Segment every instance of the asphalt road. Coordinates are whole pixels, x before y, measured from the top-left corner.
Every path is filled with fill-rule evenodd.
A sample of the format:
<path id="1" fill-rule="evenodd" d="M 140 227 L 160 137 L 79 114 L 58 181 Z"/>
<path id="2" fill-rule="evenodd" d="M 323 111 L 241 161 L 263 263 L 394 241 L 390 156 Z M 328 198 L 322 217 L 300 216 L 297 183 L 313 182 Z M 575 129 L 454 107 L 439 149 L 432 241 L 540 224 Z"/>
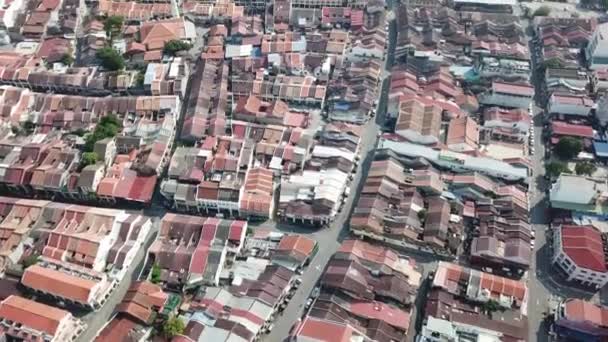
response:
<path id="1" fill-rule="evenodd" d="M 132 282 L 137 281 L 144 265 L 145 257 L 149 248 L 153 242 L 158 232 L 160 218 L 154 218 L 152 228 L 147 237 L 144 244 L 135 257 L 130 269 L 129 268 L 125 276 L 118 286 L 114 290 L 103 307 L 97 311 L 89 313 L 81 318 L 87 325 L 86 331 L 77 338 L 76 342 L 91 342 L 105 325 L 109 323 L 114 314 L 116 306 L 121 302 Z"/>
<path id="2" fill-rule="evenodd" d="M 544 83 L 544 75 L 537 71 L 536 67 L 541 61 L 541 46 L 531 38 L 533 37 L 528 19 L 522 19 L 521 23 L 526 32 L 531 56 L 533 72 L 531 82 L 535 87 L 535 105 L 533 109 L 534 135 L 534 145 L 535 153 L 531 158 L 533 169 L 533 176 L 530 180 L 529 200 L 530 204 L 530 222 L 535 232 L 535 245 L 531 260 L 531 264 L 528 275 L 529 302 L 528 307 L 529 341 L 549 341 L 548 324 L 544 321 L 545 315 L 551 311 L 559 299 L 573 297 L 589 299 L 594 294 L 565 286 L 555 276 L 555 271 L 551 264 L 552 251 L 550 242 L 551 234 L 549 227 L 549 218 L 547 217 L 548 201 L 545 191 L 550 186 L 550 182 L 544 179 L 545 171 L 545 145 L 542 138 L 543 124 L 542 108 L 546 102 L 547 92 Z"/>
<path id="3" fill-rule="evenodd" d="M 318 252 L 302 276 L 302 283 L 281 315 L 276 318 L 271 332 L 262 339 L 271 342 L 281 341 L 288 337 L 291 328 L 304 313 L 304 308 L 306 301 L 317 282 L 330 258 L 335 252 L 344 238 L 348 237 L 349 231 L 348 223 L 352 211 L 358 199 L 357 195 L 367 175 L 378 140 L 377 135 L 385 119 L 388 98 L 389 72 L 384 72 L 380 97 L 378 104 L 376 119 L 366 123 L 363 130 L 360 151 L 360 162 L 355 176 L 351 184 L 350 194 L 341 211 L 327 229 L 322 229 L 308 234 L 318 242 L 319 246 Z M 391 21 L 389 27 L 389 45 L 385 62 L 385 71 L 389 71 L 392 67 L 396 35 L 394 22 Z M 303 233 L 300 229 L 297 233 Z"/>

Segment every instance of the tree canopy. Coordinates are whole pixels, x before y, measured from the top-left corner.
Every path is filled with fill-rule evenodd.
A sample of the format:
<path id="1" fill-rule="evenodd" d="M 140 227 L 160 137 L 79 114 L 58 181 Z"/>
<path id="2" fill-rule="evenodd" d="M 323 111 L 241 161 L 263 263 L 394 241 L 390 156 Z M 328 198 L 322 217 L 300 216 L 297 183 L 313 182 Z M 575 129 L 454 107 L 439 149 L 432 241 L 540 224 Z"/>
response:
<path id="1" fill-rule="evenodd" d="M 184 322 L 182 320 L 175 316 L 170 316 L 165 322 L 162 327 L 162 333 L 165 338 L 169 339 L 179 334 L 183 333 L 185 326 Z"/>
<path id="2" fill-rule="evenodd" d="M 562 137 L 559 141 L 555 147 L 555 152 L 560 158 L 568 160 L 576 157 L 582 150 L 583 146 L 581 140 L 576 138 L 570 137 Z"/>
<path id="3" fill-rule="evenodd" d="M 113 137 L 117 134 L 121 126 L 121 124 L 117 117 L 111 114 L 101 118 L 99 122 L 96 126 L 94 132 L 86 136 L 85 141 L 85 152 L 92 152 L 96 142 L 103 139 Z"/>
<path id="4" fill-rule="evenodd" d="M 104 47 L 97 51 L 96 58 L 100 61 L 102 66 L 106 69 L 112 71 L 120 70 L 125 67 L 125 63 L 124 59 L 120 53 L 116 50 L 110 47 Z"/>
<path id="5" fill-rule="evenodd" d="M 66 53 L 62 56 L 61 61 L 61 63 L 68 66 L 72 65 L 74 62 L 74 58 L 70 53 Z"/>
<path id="6" fill-rule="evenodd" d="M 150 281 L 155 284 L 160 282 L 161 270 L 157 263 L 152 266 L 150 277 Z"/>
<path id="7" fill-rule="evenodd" d="M 164 53 L 174 56 L 177 52 L 182 51 L 190 50 L 192 48 L 192 44 L 179 40 L 171 40 L 167 42 L 166 42 L 164 46 Z"/>
<path id="8" fill-rule="evenodd" d="M 81 163 L 80 164 L 81 168 L 83 168 L 89 165 L 95 164 L 97 162 L 98 158 L 98 157 L 97 153 L 93 152 L 84 152 L 82 155 Z"/>
<path id="9" fill-rule="evenodd" d="M 113 38 L 114 34 L 121 31 L 124 22 L 124 18 L 121 16 L 110 16 L 104 19 L 104 29 L 106 32 L 106 34 L 110 40 Z"/>
<path id="10" fill-rule="evenodd" d="M 584 175 L 591 176 L 596 170 L 596 166 L 593 164 L 589 162 L 580 162 L 582 163 L 577 163 L 575 167 L 575 171 L 577 175 Z"/>
<path id="11" fill-rule="evenodd" d="M 541 6 L 535 11 L 534 11 L 533 15 L 534 17 L 539 16 L 547 16 L 550 14 L 551 10 L 552 9 L 547 6 Z"/>
<path id="12" fill-rule="evenodd" d="M 553 161 L 555 162 L 548 163 L 546 166 L 546 173 L 552 178 L 558 177 L 561 173 L 569 173 L 570 171 L 566 163 L 558 161 Z"/>
<path id="13" fill-rule="evenodd" d="M 427 213 L 426 209 L 422 209 L 418 211 L 417 215 L 419 220 L 421 221 L 425 221 L 426 219 Z"/>

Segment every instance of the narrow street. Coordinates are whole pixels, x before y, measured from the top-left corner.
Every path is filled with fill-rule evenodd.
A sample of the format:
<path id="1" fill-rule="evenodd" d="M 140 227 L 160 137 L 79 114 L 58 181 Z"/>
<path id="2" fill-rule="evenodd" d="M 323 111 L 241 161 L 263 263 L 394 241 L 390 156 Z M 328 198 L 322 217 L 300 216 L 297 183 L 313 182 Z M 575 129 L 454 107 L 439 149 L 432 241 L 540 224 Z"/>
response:
<path id="1" fill-rule="evenodd" d="M 551 186 L 550 181 L 545 180 L 545 146 L 543 138 L 544 120 L 544 111 L 546 92 L 544 81 L 543 69 L 538 67 L 542 60 L 541 47 L 534 39 L 534 33 L 529 19 L 522 19 L 521 23 L 525 33 L 529 48 L 532 72 L 531 82 L 535 89 L 535 104 L 533 108 L 534 148 L 535 154 L 531 156 L 533 175 L 530 179 L 529 189 L 530 223 L 535 232 L 535 245 L 528 274 L 529 303 L 528 307 L 529 341 L 549 341 L 548 324 L 545 320 L 546 315 L 550 313 L 558 301 L 564 298 L 573 297 L 589 299 L 593 294 L 562 286 L 553 279 L 554 271 L 551 264 L 552 253 L 551 244 L 551 232 L 549 228 L 547 189 Z"/>
<path id="2" fill-rule="evenodd" d="M 389 44 L 385 61 L 385 71 L 380 89 L 381 92 L 377 107 L 377 114 L 375 120 L 370 120 L 365 124 L 361 139 L 360 163 L 355 176 L 352 182 L 349 196 L 341 211 L 329 227 L 310 234 L 319 244 L 318 252 L 302 276 L 302 283 L 283 312 L 275 321 L 274 327 L 270 333 L 263 337 L 263 341 L 272 342 L 281 341 L 287 337 L 292 327 L 304 313 L 304 307 L 308 297 L 317 283 L 323 271 L 325 266 L 340 244 L 349 235 L 349 219 L 358 199 L 357 195 L 362 187 L 373 158 L 378 139 L 378 134 L 384 122 L 387 108 L 390 69 L 394 60 L 394 56 L 396 37 L 396 26 L 394 21 L 389 22 Z M 392 9 L 392 2 L 388 4 Z"/>
<path id="3" fill-rule="evenodd" d="M 89 342 L 94 340 L 98 333 L 110 320 L 114 314 L 116 306 L 121 302 L 128 290 L 131 284 L 138 279 L 144 264 L 147 251 L 156 237 L 159 227 L 160 218 L 153 218 L 153 223 L 152 228 L 147 236 L 143 246 L 135 257 L 133 263 L 120 283 L 113 291 L 105 304 L 100 310 L 89 313 L 82 318 L 87 325 L 86 330 L 74 342 Z"/>

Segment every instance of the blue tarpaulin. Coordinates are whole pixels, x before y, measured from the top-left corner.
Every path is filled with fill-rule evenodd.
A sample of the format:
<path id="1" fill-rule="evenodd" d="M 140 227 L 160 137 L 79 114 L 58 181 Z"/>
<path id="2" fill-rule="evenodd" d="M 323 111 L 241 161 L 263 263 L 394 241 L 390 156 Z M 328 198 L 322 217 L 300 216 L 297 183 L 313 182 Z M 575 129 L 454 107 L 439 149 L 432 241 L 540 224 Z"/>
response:
<path id="1" fill-rule="evenodd" d="M 608 143 L 606 142 L 604 142 L 594 141 L 593 146 L 594 146 L 595 154 L 596 156 L 601 157 L 608 157 Z"/>

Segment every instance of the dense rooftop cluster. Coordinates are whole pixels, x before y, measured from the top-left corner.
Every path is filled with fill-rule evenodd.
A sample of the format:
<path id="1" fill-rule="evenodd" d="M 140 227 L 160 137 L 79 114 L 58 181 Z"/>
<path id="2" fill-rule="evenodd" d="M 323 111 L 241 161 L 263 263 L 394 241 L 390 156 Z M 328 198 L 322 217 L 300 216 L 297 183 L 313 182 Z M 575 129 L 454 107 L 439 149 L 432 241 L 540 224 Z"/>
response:
<path id="1" fill-rule="evenodd" d="M 57 341 L 255 342 L 260 341 L 517 341 L 543 340 L 547 325 L 555 339 L 589 341 L 608 337 L 605 307 L 569 295 L 598 291 L 608 283 L 608 187 L 605 164 L 608 153 L 608 22 L 588 9 L 574 15 L 575 5 L 522 3 L 511 0 L 273 0 L 146 1 L 0 0 L 0 289 L 0 340 Z M 579 6 L 600 7 L 600 0 L 588 0 Z"/>

